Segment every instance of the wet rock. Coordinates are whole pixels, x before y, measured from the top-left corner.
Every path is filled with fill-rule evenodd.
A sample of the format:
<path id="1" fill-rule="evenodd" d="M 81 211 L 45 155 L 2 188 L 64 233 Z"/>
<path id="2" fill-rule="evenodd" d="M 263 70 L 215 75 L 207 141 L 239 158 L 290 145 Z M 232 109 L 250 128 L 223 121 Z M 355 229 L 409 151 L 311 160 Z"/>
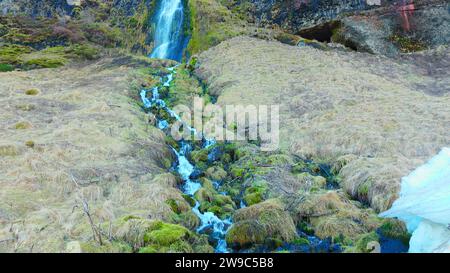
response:
<path id="1" fill-rule="evenodd" d="M 189 177 L 192 180 L 196 180 L 203 176 L 204 174 L 204 172 L 197 168 L 196 167 Z"/>

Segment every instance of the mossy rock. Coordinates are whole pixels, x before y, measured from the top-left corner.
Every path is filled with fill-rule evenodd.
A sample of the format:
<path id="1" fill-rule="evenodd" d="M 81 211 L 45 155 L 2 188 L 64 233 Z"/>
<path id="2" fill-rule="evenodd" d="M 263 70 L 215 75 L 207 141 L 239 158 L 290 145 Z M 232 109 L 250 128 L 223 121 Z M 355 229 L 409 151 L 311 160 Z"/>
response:
<path id="1" fill-rule="evenodd" d="M 218 166 L 214 166 L 207 169 L 205 173 L 206 176 L 214 181 L 220 181 L 226 178 L 227 176 L 227 172 L 222 168 Z"/>
<path id="2" fill-rule="evenodd" d="M 384 219 L 384 220 L 378 231 L 379 231 L 381 235 L 386 237 L 389 238 L 398 239 L 402 241 L 405 245 L 408 245 L 411 237 L 411 234 L 409 234 L 406 226 L 405 223 L 397 219 L 393 219 L 389 218 L 388 219 Z"/>
<path id="3" fill-rule="evenodd" d="M 375 246 L 375 244 L 379 244 L 379 236 L 375 233 L 377 232 L 370 232 L 372 233 L 365 234 L 359 237 L 355 245 L 355 248 L 358 253 L 369 253 L 373 251 Z"/>
<path id="4" fill-rule="evenodd" d="M 189 230 L 182 226 L 178 225 L 161 222 L 159 222 L 156 227 L 148 232 L 144 236 L 144 242 L 146 243 L 155 244 L 163 246 L 168 246 L 177 241 L 180 240 L 186 239 L 190 234 Z"/>
<path id="5" fill-rule="evenodd" d="M 201 204 L 205 202 L 212 202 L 212 201 L 214 198 L 215 193 L 213 190 L 206 188 L 200 188 L 195 194 L 194 196 L 197 201 Z"/>
<path id="6" fill-rule="evenodd" d="M 263 186 L 253 186 L 251 187 L 246 189 L 245 192 L 243 199 L 244 199 L 245 203 L 249 206 L 259 203 L 263 201 L 264 201 L 265 194 L 267 190 L 267 188 Z"/>
<path id="7" fill-rule="evenodd" d="M 234 247 L 239 248 L 243 248 L 248 247 L 254 244 L 262 244 L 267 236 L 267 232 L 262 225 L 261 225 L 256 221 L 250 220 L 242 221 L 235 223 L 229 231 L 226 236 L 226 240 L 228 244 Z"/>
<path id="8" fill-rule="evenodd" d="M 209 179 L 205 177 L 201 177 L 199 180 L 203 188 L 208 189 L 206 190 L 214 191 L 215 193 L 215 189 L 212 181 Z"/>
<path id="9" fill-rule="evenodd" d="M 197 228 L 200 224 L 200 220 L 197 215 L 193 212 L 192 211 L 189 211 L 174 215 L 174 219 L 173 217 L 174 222 L 187 228 L 191 230 L 193 230 Z"/>
<path id="10" fill-rule="evenodd" d="M 197 164 L 200 162 L 207 162 L 208 160 L 208 151 L 205 149 L 200 149 L 202 150 L 198 150 L 191 152 L 190 156 L 193 163 Z"/>
<path id="11" fill-rule="evenodd" d="M 233 218 L 235 222 L 230 229 L 226 237 L 227 242 L 232 246 L 236 248 L 248 247 L 250 245 L 261 244 L 265 244 L 265 238 L 272 238 L 286 242 L 290 242 L 297 238 L 296 228 L 291 217 L 284 209 L 284 207 L 280 201 L 276 199 L 271 199 L 261 203 L 250 206 L 239 210 L 234 214 Z"/>
<path id="12" fill-rule="evenodd" d="M 237 167 L 232 167 L 231 171 L 230 172 L 233 178 L 243 178 L 245 173 L 245 169 Z"/>
<path id="13" fill-rule="evenodd" d="M 327 179 L 321 176 L 314 176 L 306 172 L 302 172 L 304 173 L 294 174 L 297 179 L 298 183 L 300 183 L 304 188 L 311 189 L 315 189 L 313 188 L 319 189 L 323 189 L 326 187 L 327 183 Z"/>

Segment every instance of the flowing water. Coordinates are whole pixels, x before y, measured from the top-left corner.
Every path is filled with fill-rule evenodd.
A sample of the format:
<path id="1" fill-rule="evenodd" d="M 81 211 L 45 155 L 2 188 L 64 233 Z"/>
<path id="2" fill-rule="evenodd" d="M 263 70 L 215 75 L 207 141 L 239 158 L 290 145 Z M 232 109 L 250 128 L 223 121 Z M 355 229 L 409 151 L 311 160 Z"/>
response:
<path id="1" fill-rule="evenodd" d="M 215 253 L 224 253 L 229 252 L 225 238 L 226 234 L 232 223 L 231 218 L 221 219 L 211 212 L 205 212 L 203 213 L 199 210 L 200 204 L 197 200 L 193 209 L 193 211 L 201 220 L 200 226 L 196 231 L 200 233 L 208 233 L 211 239 L 216 242 Z M 177 158 L 176 170 L 184 182 L 182 191 L 194 198 L 195 193 L 202 187 L 199 181 L 190 178 L 196 168 L 188 160 L 189 155 L 192 150 L 190 143 L 186 141 L 180 141 L 179 150 L 171 147 Z M 141 90 L 140 96 L 145 108 L 149 109 L 155 106 L 167 112 L 172 117 L 178 121 L 182 122 L 180 117 L 166 105 L 166 103 L 159 97 L 159 87 L 155 87 L 151 90 Z M 169 68 L 170 74 L 167 75 L 164 80 L 161 77 L 162 86 L 169 86 L 173 79 L 175 72 L 175 67 Z M 163 130 L 168 129 L 169 124 L 166 120 L 158 119 L 157 124 L 159 129 Z M 208 140 L 204 140 L 204 148 L 216 144 L 212 138 Z M 197 134 L 196 130 L 186 125 L 188 129 L 195 134 Z M 149 92 L 151 92 L 151 97 L 148 98 Z"/>
<path id="2" fill-rule="evenodd" d="M 151 58 L 170 59 L 178 61 L 181 61 L 183 54 L 183 50 L 186 44 L 186 39 L 183 28 L 184 20 L 184 9 L 182 0 L 161 0 L 160 2 L 159 9 L 155 18 L 156 28 L 154 36 L 154 49 L 150 56 Z"/>

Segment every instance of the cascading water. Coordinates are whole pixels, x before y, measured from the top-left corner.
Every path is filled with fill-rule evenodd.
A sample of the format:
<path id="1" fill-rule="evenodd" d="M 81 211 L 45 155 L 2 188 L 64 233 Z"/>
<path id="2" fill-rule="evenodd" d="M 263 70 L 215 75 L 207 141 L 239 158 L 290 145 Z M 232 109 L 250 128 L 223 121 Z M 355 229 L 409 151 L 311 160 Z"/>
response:
<path id="1" fill-rule="evenodd" d="M 170 59 L 178 61 L 181 61 L 183 54 L 183 50 L 186 44 L 187 39 L 184 34 L 183 28 L 184 20 L 184 9 L 182 0 L 161 0 L 158 12 L 155 19 L 156 24 L 156 28 L 154 36 L 154 49 L 150 56 L 151 58 Z"/>
<path id="2" fill-rule="evenodd" d="M 215 249 L 216 253 L 224 253 L 229 252 L 225 238 L 225 236 L 232 223 L 230 219 L 221 219 L 211 212 L 206 212 L 202 213 L 199 208 L 201 204 L 197 201 L 192 211 L 201 219 L 201 225 L 196 231 L 200 233 L 206 232 L 206 230 L 212 230 L 210 237 L 215 240 L 217 244 Z M 188 157 L 192 149 L 190 144 L 185 141 L 181 141 L 179 151 L 172 147 L 172 148 L 177 158 L 177 163 L 176 170 L 184 182 L 183 187 L 183 192 L 193 197 L 196 192 L 202 187 L 199 182 L 190 178 L 196 168 L 189 162 Z M 153 105 L 165 111 L 176 120 L 182 122 L 181 118 L 172 110 L 167 105 L 159 96 L 159 87 L 154 87 L 152 90 L 141 90 L 140 96 L 145 108 L 150 109 Z M 174 68 L 168 68 L 171 73 L 166 76 L 168 78 L 161 84 L 164 86 L 170 86 L 170 84 L 173 80 L 173 75 L 176 73 Z M 166 120 L 159 119 L 157 123 L 158 124 L 158 128 L 164 130 L 170 125 Z M 215 144 L 215 139 L 204 140 L 204 148 Z M 184 124 L 192 133 L 197 134 L 196 130 Z M 147 96 L 149 91 L 150 91 L 152 95 L 150 99 Z"/>

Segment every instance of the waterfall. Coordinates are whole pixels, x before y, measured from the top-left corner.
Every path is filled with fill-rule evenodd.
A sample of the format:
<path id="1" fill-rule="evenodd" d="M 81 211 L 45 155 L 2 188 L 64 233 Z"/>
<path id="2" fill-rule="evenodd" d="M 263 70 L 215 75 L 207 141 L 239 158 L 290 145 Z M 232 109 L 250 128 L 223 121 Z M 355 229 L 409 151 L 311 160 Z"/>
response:
<path id="1" fill-rule="evenodd" d="M 178 61 L 181 61 L 183 54 L 183 50 L 186 43 L 186 38 L 183 31 L 184 13 L 184 9 L 182 0 L 161 0 L 155 20 L 156 24 L 156 30 L 154 36 L 154 48 L 150 56 L 151 58 L 170 59 Z"/>

